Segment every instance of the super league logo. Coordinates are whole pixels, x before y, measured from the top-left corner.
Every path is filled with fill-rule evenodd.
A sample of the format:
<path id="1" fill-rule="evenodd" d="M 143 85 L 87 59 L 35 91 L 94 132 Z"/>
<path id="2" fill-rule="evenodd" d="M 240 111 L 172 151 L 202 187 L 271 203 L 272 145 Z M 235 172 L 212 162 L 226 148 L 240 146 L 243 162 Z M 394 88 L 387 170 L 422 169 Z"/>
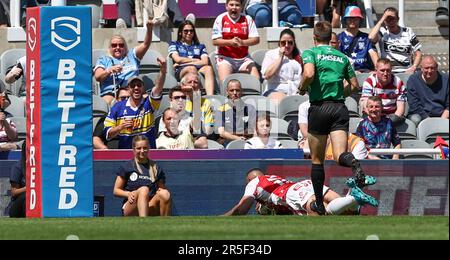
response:
<path id="1" fill-rule="evenodd" d="M 79 19 L 73 17 L 69 17 L 59 17 L 51 20 L 51 41 L 54 45 L 63 50 L 67 51 L 75 47 L 80 43 L 80 34 L 81 28 Z"/>
<path id="2" fill-rule="evenodd" d="M 34 49 L 36 45 L 37 39 L 36 40 L 37 34 L 36 27 L 37 27 L 35 18 L 31 18 L 28 20 L 28 24 L 27 26 L 28 30 L 27 37 L 27 41 L 28 45 L 32 52 Z"/>

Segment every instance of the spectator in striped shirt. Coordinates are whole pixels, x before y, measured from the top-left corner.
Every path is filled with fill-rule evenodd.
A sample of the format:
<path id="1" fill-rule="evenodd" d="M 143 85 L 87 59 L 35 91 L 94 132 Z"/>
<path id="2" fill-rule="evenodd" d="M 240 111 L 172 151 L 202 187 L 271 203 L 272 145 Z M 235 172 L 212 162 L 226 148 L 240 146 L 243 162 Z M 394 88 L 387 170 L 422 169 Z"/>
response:
<path id="1" fill-rule="evenodd" d="M 367 115 L 369 111 L 365 110 L 366 106 L 367 98 L 371 96 L 377 96 L 381 98 L 382 102 L 382 114 L 388 116 L 396 126 L 403 122 L 405 119 L 404 115 L 405 113 L 405 105 L 407 98 L 406 86 L 399 77 L 392 74 L 392 66 L 391 61 L 385 58 L 378 59 L 376 66 L 376 72 L 367 78 L 363 84 L 362 93 L 360 101 L 360 105 L 363 109 L 363 114 Z"/>

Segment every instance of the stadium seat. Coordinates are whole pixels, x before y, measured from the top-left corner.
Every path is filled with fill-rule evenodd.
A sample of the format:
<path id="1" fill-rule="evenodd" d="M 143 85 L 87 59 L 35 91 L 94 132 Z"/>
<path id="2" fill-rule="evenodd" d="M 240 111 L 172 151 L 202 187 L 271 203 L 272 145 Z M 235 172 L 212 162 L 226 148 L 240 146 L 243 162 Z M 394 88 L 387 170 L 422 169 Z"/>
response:
<path id="1" fill-rule="evenodd" d="M 250 96 L 246 96 L 242 97 L 242 100 L 247 104 L 254 106 L 258 114 L 264 112 L 269 113 L 271 117 L 278 117 L 278 106 L 266 97 L 258 95 L 248 95 Z"/>
<path id="2" fill-rule="evenodd" d="M 415 140 L 417 137 L 416 126 L 414 122 L 408 119 L 405 119 L 405 121 L 396 127 L 397 133 L 398 133 L 401 140 Z"/>
<path id="3" fill-rule="evenodd" d="M 399 77 L 403 82 L 406 85 L 409 78 L 412 74 L 408 73 L 396 73 L 395 75 Z"/>
<path id="4" fill-rule="evenodd" d="M 244 149 L 244 146 L 246 141 L 242 140 L 234 140 L 230 142 L 229 142 L 227 146 L 226 145 L 226 149 Z"/>
<path id="5" fill-rule="evenodd" d="M 349 126 L 349 133 L 354 133 L 352 134 L 356 133 L 356 132 L 359 122 L 363 119 L 359 117 L 350 117 Z"/>
<path id="6" fill-rule="evenodd" d="M 292 138 L 288 133 L 288 131 L 289 123 L 282 119 L 280 119 L 276 117 L 271 117 L 271 129 L 270 134 L 275 137 L 279 140 L 292 140 Z"/>
<path id="7" fill-rule="evenodd" d="M 108 104 L 104 99 L 97 95 L 94 95 L 92 96 L 93 100 L 93 116 L 96 117 L 100 117 L 109 113 L 109 108 Z"/>
<path id="8" fill-rule="evenodd" d="M 102 117 L 95 117 L 94 115 L 92 122 L 93 123 L 92 126 L 93 132 L 94 132 L 97 125 L 101 118 Z"/>
<path id="9" fill-rule="evenodd" d="M 105 49 L 93 49 L 92 52 L 92 67 L 94 68 L 97 62 L 97 61 L 99 58 L 108 54 L 108 51 Z"/>
<path id="10" fill-rule="evenodd" d="M 142 75 L 142 77 L 144 81 L 145 86 L 145 90 L 149 93 L 151 89 L 155 86 L 157 78 L 158 78 L 159 74 L 159 72 L 151 72 L 153 73 L 149 73 Z M 176 79 L 171 75 L 170 74 L 166 74 L 165 83 L 164 81 L 163 90 L 163 95 L 165 95 L 169 93 L 170 89 L 178 85 L 178 83 Z"/>
<path id="11" fill-rule="evenodd" d="M 425 148 L 429 149 L 430 148 L 429 144 L 424 141 L 420 140 L 402 140 L 401 143 L 401 147 L 407 149 L 421 148 Z M 431 154 L 405 154 L 400 156 L 402 157 L 400 158 L 407 159 L 433 159 L 433 155 Z"/>
<path id="12" fill-rule="evenodd" d="M 255 61 L 256 67 L 260 75 L 260 79 L 261 81 L 264 80 L 261 73 L 262 64 L 265 57 L 265 55 L 268 50 L 269 49 L 260 49 L 255 51 L 250 54 L 251 58 Z"/>
<path id="13" fill-rule="evenodd" d="M 22 99 L 14 95 L 8 95 L 9 100 L 10 98 L 11 104 L 4 110 L 7 112 L 11 114 L 12 114 L 13 117 L 25 117 L 25 107 L 24 103 Z"/>
<path id="14" fill-rule="evenodd" d="M 260 49 L 255 51 L 250 54 L 251 58 L 254 60 L 259 71 L 261 71 L 261 67 L 264 59 L 265 57 L 265 55 L 268 50 L 269 49 Z"/>
<path id="15" fill-rule="evenodd" d="M 155 113 L 155 118 L 159 116 L 161 116 L 165 109 L 169 108 L 170 106 L 170 102 L 168 94 L 164 94 L 166 95 L 163 95 L 159 108 Z"/>
<path id="16" fill-rule="evenodd" d="M 220 93 L 225 96 L 227 95 L 226 92 L 226 87 L 229 81 L 233 79 L 236 79 L 240 81 L 242 88 L 243 92 L 242 94 L 243 96 L 248 95 L 261 95 L 261 85 L 258 79 L 253 76 L 249 74 L 239 73 L 233 73 L 225 78 L 223 81 L 221 88 L 221 92 Z"/>
<path id="17" fill-rule="evenodd" d="M 158 56 L 159 57 L 163 57 L 160 53 L 154 50 L 150 49 L 149 49 L 141 60 L 139 71 L 140 74 L 146 74 L 154 72 L 158 72 L 160 71 L 160 67 L 157 61 Z"/>
<path id="18" fill-rule="evenodd" d="M 16 127 L 18 134 L 17 141 L 25 140 L 26 138 L 26 131 L 27 133 L 26 124 L 26 119 L 24 116 L 18 117 L 10 117 L 10 120 L 13 121 L 16 126 Z"/>
<path id="19" fill-rule="evenodd" d="M 173 64 L 173 60 L 169 55 L 166 57 L 167 65 L 167 74 L 169 74 L 173 76 L 174 78 L 175 76 L 175 70 L 173 66 L 174 62 Z"/>
<path id="20" fill-rule="evenodd" d="M 421 140 L 426 142 L 430 144 L 434 143 L 437 136 L 441 136 L 444 140 L 448 140 L 449 138 L 449 121 L 448 119 L 436 118 L 427 118 L 420 122 L 418 126 L 417 131 L 418 140 Z"/>
<path id="21" fill-rule="evenodd" d="M 208 144 L 208 149 L 219 150 L 220 150 L 224 149 L 223 145 L 222 145 L 219 143 L 213 140 L 209 140 L 209 139 L 207 140 Z"/>
<path id="22" fill-rule="evenodd" d="M 352 117 L 360 117 L 359 112 L 358 104 L 354 98 L 350 97 L 346 97 L 345 102 L 345 104 L 349 112 L 349 116 Z"/>
<path id="23" fill-rule="evenodd" d="M 367 78 L 372 74 L 370 73 L 360 73 L 356 75 L 358 82 L 362 90 L 362 88 L 363 84 Z"/>
<path id="24" fill-rule="evenodd" d="M 298 117 L 298 109 L 300 105 L 304 102 L 309 102 L 309 96 L 307 95 L 291 95 L 293 96 L 288 96 L 283 99 L 282 100 L 278 106 L 279 110 L 279 118 L 289 121 L 293 118 L 290 117 Z"/>
<path id="25" fill-rule="evenodd" d="M 283 148 L 288 149 L 298 149 L 298 142 L 294 140 L 279 140 L 282 145 Z"/>
<path id="26" fill-rule="evenodd" d="M 26 50 L 24 49 L 10 49 L 3 52 L 0 57 L 0 80 L 4 80 L 6 73 L 7 69 L 17 63 L 17 60 L 22 57 L 26 55 Z M 5 83 L 5 84 L 7 91 L 8 91 L 14 95 L 19 96 L 20 92 L 25 89 L 25 77 L 21 77 L 21 78 L 12 84 L 9 84 Z"/>

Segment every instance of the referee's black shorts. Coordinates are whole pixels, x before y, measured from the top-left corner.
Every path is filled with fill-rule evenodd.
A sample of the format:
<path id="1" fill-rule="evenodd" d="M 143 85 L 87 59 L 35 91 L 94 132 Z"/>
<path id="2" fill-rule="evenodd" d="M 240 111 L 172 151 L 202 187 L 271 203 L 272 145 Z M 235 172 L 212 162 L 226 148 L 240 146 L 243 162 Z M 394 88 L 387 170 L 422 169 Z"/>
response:
<path id="1" fill-rule="evenodd" d="M 343 101 L 323 101 L 321 102 L 315 102 L 311 103 L 308 114 L 308 132 L 315 135 L 327 135 L 331 132 L 339 130 L 347 131 L 348 133 L 349 127 L 349 114 L 348 110 Z"/>

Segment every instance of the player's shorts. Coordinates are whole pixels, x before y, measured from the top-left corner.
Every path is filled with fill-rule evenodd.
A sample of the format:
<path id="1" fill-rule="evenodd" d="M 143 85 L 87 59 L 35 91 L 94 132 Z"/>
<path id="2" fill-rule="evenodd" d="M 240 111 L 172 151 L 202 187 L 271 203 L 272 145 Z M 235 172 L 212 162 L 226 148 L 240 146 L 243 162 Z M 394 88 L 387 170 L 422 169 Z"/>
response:
<path id="1" fill-rule="evenodd" d="M 349 114 L 348 110 L 343 101 L 324 101 L 320 102 L 313 102 L 310 107 L 308 111 L 308 132 L 315 135 L 327 135 L 334 131 L 341 130 L 348 132 L 349 128 Z"/>
<path id="2" fill-rule="evenodd" d="M 311 197 L 315 195 L 312 182 L 309 180 L 304 180 L 293 185 L 289 188 L 286 194 L 286 202 L 290 208 L 294 210 L 294 212 L 298 213 L 306 211 L 306 204 Z M 324 196 L 329 189 L 330 188 L 324 185 L 323 189 Z"/>
<path id="3" fill-rule="evenodd" d="M 247 57 L 240 59 L 236 59 L 229 57 L 221 55 L 216 55 L 216 60 L 217 66 L 223 65 L 227 65 L 232 67 L 233 73 L 238 73 L 238 72 L 247 70 L 248 66 L 255 63 L 251 58 L 249 55 Z"/>

